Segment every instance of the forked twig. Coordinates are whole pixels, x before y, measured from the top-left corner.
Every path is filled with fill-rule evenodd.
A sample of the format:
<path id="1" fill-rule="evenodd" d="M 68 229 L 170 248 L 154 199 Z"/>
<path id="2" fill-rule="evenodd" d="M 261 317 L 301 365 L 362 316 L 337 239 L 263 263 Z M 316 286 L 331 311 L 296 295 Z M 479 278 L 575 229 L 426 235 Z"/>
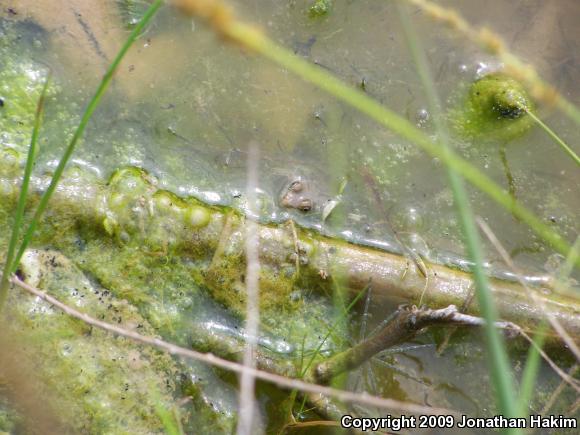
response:
<path id="1" fill-rule="evenodd" d="M 383 350 L 398 344 L 411 338 L 427 326 L 439 325 L 472 326 L 480 327 L 485 325 L 485 319 L 461 313 L 453 304 L 443 309 L 418 308 L 414 306 L 401 306 L 390 320 L 379 332 L 351 348 L 332 357 L 314 367 L 311 372 L 309 377 L 321 383 L 327 383 L 339 374 L 355 369 Z M 497 328 L 520 333 L 521 328 L 510 322 L 499 321 L 494 323 Z"/>

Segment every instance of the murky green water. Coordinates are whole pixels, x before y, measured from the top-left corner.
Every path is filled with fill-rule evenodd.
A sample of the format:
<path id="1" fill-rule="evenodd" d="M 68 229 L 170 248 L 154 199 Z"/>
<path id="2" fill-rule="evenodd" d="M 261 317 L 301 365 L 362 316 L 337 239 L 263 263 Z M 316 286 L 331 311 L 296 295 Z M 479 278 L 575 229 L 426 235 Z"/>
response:
<path id="1" fill-rule="evenodd" d="M 208 202 L 246 210 L 247 149 L 254 143 L 260 155 L 258 170 L 261 221 L 281 223 L 291 219 L 301 225 L 363 244 L 400 252 L 399 241 L 435 262 L 461 262 L 463 251 L 457 220 L 442 165 L 384 128 L 271 63 L 217 39 L 204 25 L 165 9 L 136 44 L 94 118 L 72 162 L 107 178 L 115 168 L 128 165 L 144 167 L 158 178 L 161 187 Z M 336 1 L 328 17 L 309 18 L 306 1 L 274 2 L 254 0 L 235 3 L 240 15 L 263 28 L 275 40 L 369 94 L 434 136 L 434 127 L 426 99 L 406 45 L 395 5 L 389 1 Z M 114 10 L 104 23 L 100 15 L 82 15 L 86 27 L 70 21 L 70 35 L 48 17 L 41 19 L 24 3 L 16 16 L 5 12 L 3 23 L 23 36 L 17 45 L 38 70 L 49 64 L 60 91 L 46 105 L 47 118 L 37 172 L 53 169 L 77 120 L 62 113 L 79 113 L 126 32 Z M 376 362 L 351 376 L 349 384 L 384 396 L 481 413 L 492 399 L 489 382 L 480 379 L 485 370 L 485 352 L 477 333 L 462 334 L 442 356 L 436 358 L 433 345 L 443 335 L 436 332 L 420 340 L 420 348 L 384 357 L 396 370 Z M 517 53 L 530 61 L 571 101 L 580 104 L 578 46 L 580 5 L 573 0 L 559 2 L 557 6 L 540 1 L 515 2 L 495 0 L 484 6 L 444 2 L 460 9 L 473 23 L 491 24 Z M 506 144 L 506 156 L 518 199 L 573 243 L 578 233 L 580 174 L 573 163 L 542 130 L 533 127 L 527 134 Z M 470 82 L 500 65 L 477 48 L 412 10 L 412 22 L 422 37 L 442 102 L 441 113 L 457 107 Z M 470 188 L 473 211 L 485 220 L 515 259 L 531 276 L 554 271 L 562 261 L 521 223 L 482 194 Z M 453 148 L 504 187 L 508 182 L 498 142 L 467 141 L 454 136 Z M 539 114 L 573 147 L 579 142 L 580 134 L 570 121 L 549 108 L 539 106 Z M 290 184 L 299 178 L 307 185 L 303 195 L 313 204 L 309 212 L 283 207 L 279 200 Z M 506 269 L 491 245 L 485 244 L 491 272 L 500 274 Z M 541 387 L 549 392 L 559 381 L 547 368 L 541 375 Z M 376 307 L 370 299 L 372 322 L 379 323 L 388 307 Z M 28 138 L 15 138 L 14 147 L 25 148 Z M 352 327 L 352 340 L 358 339 L 360 325 Z M 523 357 L 514 355 L 516 367 Z"/>
<path id="2" fill-rule="evenodd" d="M 144 166 L 160 178 L 163 185 L 182 194 L 191 194 L 209 202 L 245 207 L 246 162 L 249 143 L 256 142 L 260 151 L 259 188 L 263 203 L 261 219 L 280 222 L 292 218 L 299 223 L 354 240 L 398 250 L 391 231 L 400 232 L 402 240 L 426 256 L 443 262 L 448 254 L 461 255 L 462 249 L 450 193 L 440 164 L 385 129 L 271 63 L 220 42 L 200 24 L 165 10 L 139 41 L 93 124 L 76 158 L 105 176 L 121 164 Z M 240 14 L 266 29 L 278 41 L 354 85 L 364 87 L 367 93 L 432 134 L 434 130 L 423 92 L 403 37 L 395 7 L 389 2 L 337 2 L 328 18 L 312 19 L 304 12 L 304 1 L 278 5 L 268 2 L 242 2 Z M 573 242 L 577 232 L 578 176 L 573 164 L 541 130 L 535 129 L 508 144 L 506 154 L 518 198 Z M 474 22 L 493 23 L 508 42 L 512 41 L 572 101 L 578 98 L 574 80 L 577 60 L 566 46 L 573 43 L 575 27 L 563 10 L 536 5 L 539 12 L 561 21 L 559 36 L 551 32 L 550 21 L 536 31 L 528 30 L 524 17 L 534 16 L 531 5 L 518 24 L 513 22 L 523 6 L 511 3 L 494 16 L 477 16 Z M 412 19 L 422 35 L 443 104 L 442 112 L 458 105 L 467 85 L 484 71 L 498 67 L 495 60 L 416 13 Z M 482 195 L 471 191 L 474 211 L 485 219 L 515 258 L 530 270 L 540 272 L 551 253 L 527 228 Z M 59 62 L 59 48 L 48 34 L 38 36 L 38 53 L 55 69 L 67 100 L 82 103 L 112 55 L 99 45 L 83 55 L 93 57 L 101 69 L 71 70 Z M 500 156 L 500 143 L 471 143 L 456 138 L 454 148 L 503 186 L 509 183 Z M 310 213 L 279 207 L 279 197 L 284 188 L 298 176 L 307 181 L 314 206 Z M 540 107 L 540 114 L 570 143 L 577 141 L 577 131 L 557 113 Z M 43 159 L 51 165 L 64 144 L 60 135 L 52 138 Z M 321 215 L 328 200 L 337 197 L 342 183 L 346 183 L 339 206 L 324 223 Z M 498 256 L 489 248 L 488 258 L 497 268 Z M 540 31 L 545 44 L 536 46 Z"/>

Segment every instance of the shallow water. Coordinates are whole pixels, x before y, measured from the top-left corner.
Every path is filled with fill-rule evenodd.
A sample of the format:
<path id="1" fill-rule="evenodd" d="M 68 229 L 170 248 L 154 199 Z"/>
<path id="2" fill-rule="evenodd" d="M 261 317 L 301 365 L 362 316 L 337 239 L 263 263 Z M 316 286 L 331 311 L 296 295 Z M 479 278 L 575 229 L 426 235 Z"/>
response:
<path id="1" fill-rule="evenodd" d="M 259 193 L 262 203 L 260 220 L 280 222 L 291 218 L 302 225 L 364 243 L 401 251 L 392 234 L 395 230 L 403 242 L 427 258 L 442 262 L 462 256 L 462 247 L 450 193 L 441 165 L 392 133 L 265 60 L 221 43 L 201 24 L 164 10 L 132 51 L 102 109 L 98 112 L 76 160 L 106 176 L 116 167 L 127 164 L 143 166 L 159 177 L 163 185 L 184 195 L 193 195 L 209 202 L 245 208 L 246 162 L 249 143 L 259 145 Z M 363 85 L 367 93 L 432 134 L 434 129 L 424 96 L 400 28 L 396 8 L 390 2 L 370 1 L 366 2 L 337 2 L 328 18 L 312 19 L 305 12 L 306 3 L 244 2 L 236 6 L 242 16 L 264 28 L 276 40 L 356 86 Z M 573 242 L 577 234 L 578 174 L 573 164 L 542 131 L 536 128 L 508 145 L 506 154 L 519 199 Z M 571 1 L 569 9 L 537 5 L 537 14 L 550 17 L 542 29 L 544 43 L 537 47 L 538 35 L 527 28 L 529 15 L 518 2 L 499 2 L 503 7 L 491 8 L 473 21 L 494 24 L 508 42 L 512 41 L 516 51 L 537 64 L 539 68 L 572 102 L 579 98 L 574 79 L 577 68 L 573 21 L 568 17 L 579 8 Z M 412 21 L 422 35 L 444 110 L 460 105 L 460 95 L 482 70 L 497 67 L 497 63 L 475 47 L 414 12 Z M 470 191 L 475 212 L 485 219 L 510 253 L 530 272 L 540 273 L 552 252 L 523 225 L 479 192 Z M 41 43 L 44 60 L 56 71 L 67 101 L 76 100 L 80 106 L 92 90 L 100 69 L 69 69 L 61 60 L 57 38 L 50 30 Z M 497 143 L 479 144 L 457 139 L 453 142 L 458 151 L 503 186 L 508 186 Z M 279 207 L 280 193 L 298 176 L 307 181 L 315 209 L 307 213 Z M 82 53 L 104 68 L 118 42 L 105 39 L 124 35 L 123 29 L 115 27 L 92 52 Z M 539 108 L 544 118 L 572 145 L 578 138 L 577 130 L 566 119 L 549 109 Z M 54 136 L 41 158 L 51 167 L 64 141 Z M 346 183 L 338 205 L 323 223 L 322 211 Z M 490 247 L 487 258 L 498 270 L 499 257 Z M 553 34 L 551 24 L 558 23 L 559 34 Z M 88 21 L 91 30 L 101 23 Z M 475 12 L 467 8 L 466 15 L 475 16 Z"/>
<path id="2" fill-rule="evenodd" d="M 384 128 L 271 63 L 221 41 L 199 22 L 164 9 L 129 54 L 76 154 L 74 164 L 86 166 L 105 178 L 119 166 L 132 165 L 144 167 L 158 178 L 162 187 L 209 202 L 228 205 L 247 211 L 246 188 L 248 147 L 254 143 L 260 154 L 258 173 L 261 222 L 283 222 L 291 218 L 301 225 L 350 240 L 401 252 L 393 231 L 404 244 L 432 261 L 457 262 L 464 256 L 457 220 L 442 165 Z M 336 1 L 330 15 L 315 20 L 307 15 L 307 1 L 275 2 L 254 0 L 234 2 L 240 15 L 263 28 L 273 39 L 367 93 L 432 135 L 435 131 L 422 88 L 406 45 L 394 3 L 385 1 Z M 37 168 L 39 172 L 53 168 L 76 119 L 58 118 L 60 109 L 78 113 L 127 32 L 116 13 L 82 15 L 85 28 L 73 12 L 69 25 L 73 35 L 59 31 L 59 17 L 40 17 L 24 1 L 15 18 L 25 37 L 21 43 L 34 61 L 50 65 L 61 92 L 47 103 L 47 125 Z M 580 5 L 573 0 L 558 2 L 558 7 L 542 2 L 493 0 L 483 8 L 450 2 L 475 23 L 489 24 L 500 33 L 514 51 L 536 65 L 539 71 L 573 102 L 580 104 L 578 44 Z M 432 350 L 437 333 L 424 340 L 427 345 L 393 357 L 408 373 L 375 368 L 366 389 L 397 398 L 483 412 L 493 393 L 472 376 L 485 370 L 485 353 L 476 333 L 471 333 L 438 359 Z M 523 137 L 508 143 L 506 152 L 518 199 L 573 243 L 578 233 L 580 172 L 543 131 L 534 128 Z M 499 65 L 476 47 L 412 10 L 412 22 L 422 37 L 445 113 L 460 104 L 462 91 L 485 70 Z M 470 188 L 473 211 L 485 220 L 514 258 L 530 274 L 553 272 L 563 260 L 522 224 L 482 194 Z M 474 143 L 454 138 L 453 147 L 502 186 L 508 186 L 497 143 Z M 308 212 L 281 207 L 279 198 L 297 177 L 305 181 L 314 208 Z M 561 114 L 540 105 L 539 113 L 573 148 L 580 138 L 579 130 Z M 492 246 L 485 244 L 491 271 L 504 269 Z M 543 370 L 543 388 L 550 389 L 557 381 L 551 372 Z M 339 204 L 323 219 L 329 199 Z M 376 307 L 373 317 L 377 323 L 386 307 Z M 465 396 L 478 397 L 472 405 L 465 405 Z M 430 388 L 416 380 L 428 377 Z"/>

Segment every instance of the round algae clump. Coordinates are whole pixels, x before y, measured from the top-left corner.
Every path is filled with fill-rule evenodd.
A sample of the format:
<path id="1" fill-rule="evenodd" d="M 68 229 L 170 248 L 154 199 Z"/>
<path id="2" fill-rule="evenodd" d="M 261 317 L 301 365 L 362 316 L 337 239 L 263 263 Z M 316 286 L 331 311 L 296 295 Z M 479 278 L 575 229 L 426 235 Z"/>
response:
<path id="1" fill-rule="evenodd" d="M 471 85 L 463 110 L 456 113 L 455 122 L 457 128 L 463 136 L 472 137 L 487 137 L 491 139 L 508 140 L 514 139 L 522 135 L 530 128 L 532 121 L 526 112 L 533 111 L 534 105 L 530 97 L 522 85 L 516 80 L 502 73 L 493 73 L 480 78 Z"/>
<path id="2" fill-rule="evenodd" d="M 186 216 L 186 221 L 191 225 L 196 228 L 205 227 L 209 223 L 210 219 L 210 214 L 208 210 L 203 207 L 195 205 L 191 205 L 187 207 Z"/>

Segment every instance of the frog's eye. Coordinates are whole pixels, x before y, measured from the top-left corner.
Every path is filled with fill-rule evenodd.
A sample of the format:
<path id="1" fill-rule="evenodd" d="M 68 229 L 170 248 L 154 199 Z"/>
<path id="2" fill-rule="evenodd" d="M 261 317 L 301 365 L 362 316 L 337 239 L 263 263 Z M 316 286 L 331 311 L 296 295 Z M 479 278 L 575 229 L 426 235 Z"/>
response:
<path id="1" fill-rule="evenodd" d="M 288 190 L 297 193 L 302 191 L 304 187 L 304 185 L 301 180 L 297 180 L 293 182 L 292 182 L 289 187 Z"/>
<path id="2" fill-rule="evenodd" d="M 310 211 L 312 208 L 312 201 L 309 199 L 303 199 L 302 201 L 301 199 L 299 206 L 298 205 L 299 210 L 303 211 L 304 212 Z"/>

